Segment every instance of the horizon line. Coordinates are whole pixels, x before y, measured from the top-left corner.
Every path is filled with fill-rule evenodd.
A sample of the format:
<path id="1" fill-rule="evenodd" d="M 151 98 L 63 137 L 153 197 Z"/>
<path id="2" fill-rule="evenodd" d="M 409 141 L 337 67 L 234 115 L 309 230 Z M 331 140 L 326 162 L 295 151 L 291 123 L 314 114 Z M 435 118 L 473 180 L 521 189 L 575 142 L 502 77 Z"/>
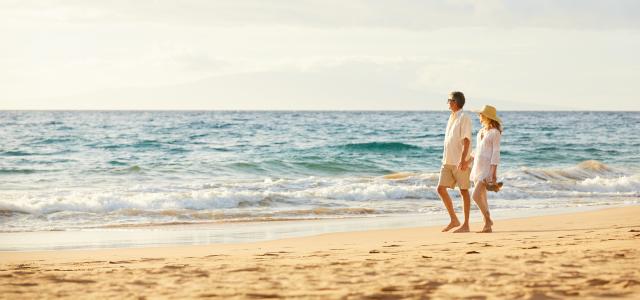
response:
<path id="1" fill-rule="evenodd" d="M 447 112 L 447 109 L 437 110 L 401 110 L 391 109 L 387 110 L 375 109 L 0 109 L 0 112 Z M 499 110 L 502 112 L 640 112 L 640 110 L 590 110 L 556 109 L 552 110 L 548 109 L 532 109 L 530 110 Z M 473 110 L 465 110 L 469 111 L 473 112 Z"/>

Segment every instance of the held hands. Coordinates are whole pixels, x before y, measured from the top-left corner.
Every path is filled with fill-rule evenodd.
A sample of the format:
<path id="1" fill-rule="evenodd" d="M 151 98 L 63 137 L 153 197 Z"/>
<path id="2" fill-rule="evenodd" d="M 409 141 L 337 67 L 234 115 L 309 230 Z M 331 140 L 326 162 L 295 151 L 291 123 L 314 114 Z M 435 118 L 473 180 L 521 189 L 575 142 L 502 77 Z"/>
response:
<path id="1" fill-rule="evenodd" d="M 467 169 L 471 161 L 472 160 L 465 161 L 463 160 L 458 164 L 457 169 L 464 171 Z"/>

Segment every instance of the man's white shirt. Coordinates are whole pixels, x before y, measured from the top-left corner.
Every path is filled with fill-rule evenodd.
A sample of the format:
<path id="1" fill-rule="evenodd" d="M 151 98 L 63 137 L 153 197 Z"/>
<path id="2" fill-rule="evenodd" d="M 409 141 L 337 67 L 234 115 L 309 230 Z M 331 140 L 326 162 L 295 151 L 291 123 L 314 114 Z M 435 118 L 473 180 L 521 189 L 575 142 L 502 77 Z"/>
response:
<path id="1" fill-rule="evenodd" d="M 445 134 L 443 156 L 442 163 L 448 165 L 458 165 L 464 148 L 463 142 L 465 138 L 471 142 L 472 123 L 470 117 L 464 113 L 462 109 L 461 109 L 456 112 L 451 114 L 448 121 Z M 469 159 L 471 154 L 471 143 L 468 151 L 465 161 Z"/>

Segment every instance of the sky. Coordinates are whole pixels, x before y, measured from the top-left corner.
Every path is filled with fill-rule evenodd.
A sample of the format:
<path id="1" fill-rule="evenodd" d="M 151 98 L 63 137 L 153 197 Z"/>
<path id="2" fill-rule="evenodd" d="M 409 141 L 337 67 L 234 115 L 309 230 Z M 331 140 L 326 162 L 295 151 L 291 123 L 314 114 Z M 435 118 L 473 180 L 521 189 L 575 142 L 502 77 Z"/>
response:
<path id="1" fill-rule="evenodd" d="M 447 94 L 454 90 L 464 91 L 470 108 L 491 104 L 502 110 L 640 110 L 640 98 L 637 89 L 640 75 L 640 1 L 630 0 L 442 0 L 438 1 L 282 0 L 277 1 L 249 0 L 185 0 L 179 1 L 123 0 L 101 1 L 83 0 L 63 1 L 0 0 L 0 109 L 237 110 L 447 110 Z"/>

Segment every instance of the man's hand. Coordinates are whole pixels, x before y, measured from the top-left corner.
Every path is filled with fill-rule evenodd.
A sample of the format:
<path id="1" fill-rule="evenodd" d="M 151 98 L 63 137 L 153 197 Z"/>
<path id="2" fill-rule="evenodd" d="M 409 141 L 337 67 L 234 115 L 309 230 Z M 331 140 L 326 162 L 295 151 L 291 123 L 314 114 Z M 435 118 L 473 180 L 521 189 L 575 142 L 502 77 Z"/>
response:
<path id="1" fill-rule="evenodd" d="M 465 171 L 467 169 L 468 165 L 468 161 L 464 161 L 464 160 L 460 162 L 457 167 L 460 170 Z"/>

